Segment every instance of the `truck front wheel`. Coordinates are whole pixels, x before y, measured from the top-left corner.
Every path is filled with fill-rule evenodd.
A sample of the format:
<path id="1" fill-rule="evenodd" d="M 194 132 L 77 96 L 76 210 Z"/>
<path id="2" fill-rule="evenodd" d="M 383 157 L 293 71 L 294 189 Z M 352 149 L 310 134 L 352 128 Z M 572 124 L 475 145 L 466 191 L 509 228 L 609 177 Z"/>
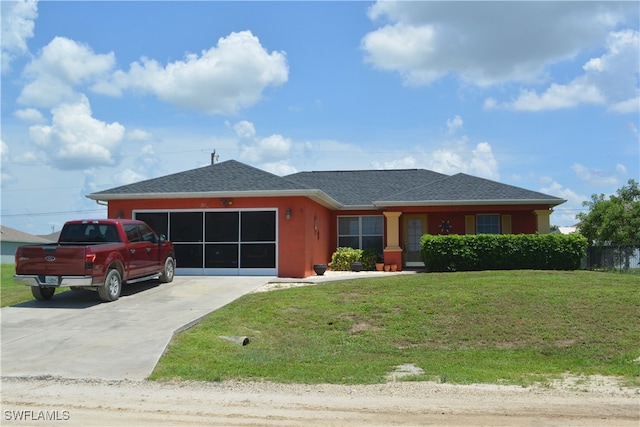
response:
<path id="1" fill-rule="evenodd" d="M 109 302 L 114 301 L 118 299 L 120 295 L 122 287 L 122 282 L 120 273 L 115 269 L 110 269 L 106 277 L 104 285 L 98 288 L 98 293 L 101 300 L 105 302 Z"/>
<path id="2" fill-rule="evenodd" d="M 51 299 L 55 292 L 55 288 L 51 287 L 33 286 L 31 286 L 31 289 L 33 297 L 38 300 L 43 301 Z"/>

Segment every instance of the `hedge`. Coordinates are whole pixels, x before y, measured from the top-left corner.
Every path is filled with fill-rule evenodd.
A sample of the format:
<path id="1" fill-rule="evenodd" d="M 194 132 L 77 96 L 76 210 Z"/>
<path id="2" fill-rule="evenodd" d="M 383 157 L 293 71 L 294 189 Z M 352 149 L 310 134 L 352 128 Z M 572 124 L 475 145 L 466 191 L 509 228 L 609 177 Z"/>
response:
<path id="1" fill-rule="evenodd" d="M 476 235 L 423 235 L 421 241 L 422 256 L 427 271 L 439 271 L 507 270 L 516 269 L 565 270 L 574 270 L 580 268 L 581 262 L 586 255 L 588 243 L 584 236 L 575 233 L 568 235 L 555 234 L 503 235 L 480 234 Z"/>

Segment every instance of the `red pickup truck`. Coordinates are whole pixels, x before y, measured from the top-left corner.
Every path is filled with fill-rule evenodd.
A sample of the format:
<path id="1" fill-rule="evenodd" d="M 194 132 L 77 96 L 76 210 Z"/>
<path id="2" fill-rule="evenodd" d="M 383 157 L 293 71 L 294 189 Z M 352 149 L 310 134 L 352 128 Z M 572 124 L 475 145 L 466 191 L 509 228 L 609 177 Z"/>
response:
<path id="1" fill-rule="evenodd" d="M 163 236 L 158 237 L 154 231 L 144 222 L 135 220 L 115 219 L 69 221 L 62 227 L 58 243 L 39 245 L 26 245 L 18 247 L 15 254 L 16 273 L 13 278 L 16 283 L 31 286 L 33 297 L 39 300 L 48 300 L 53 296 L 56 288 L 65 287 L 96 290 L 101 300 L 107 302 L 117 300 L 120 296 L 123 283 L 133 283 L 158 278 L 163 284 L 173 280 L 176 263 L 173 245 Z"/>

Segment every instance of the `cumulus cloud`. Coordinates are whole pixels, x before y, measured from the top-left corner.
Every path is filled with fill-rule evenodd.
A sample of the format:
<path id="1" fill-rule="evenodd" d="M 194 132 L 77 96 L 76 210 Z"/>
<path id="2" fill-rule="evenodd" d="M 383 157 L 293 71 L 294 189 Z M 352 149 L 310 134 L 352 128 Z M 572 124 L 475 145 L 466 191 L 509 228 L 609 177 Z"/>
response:
<path id="1" fill-rule="evenodd" d="M 637 13 L 633 5 L 561 2 L 404 2 L 378 1 L 369 10 L 369 17 L 375 22 L 382 21 L 386 25 L 365 35 L 361 44 L 368 62 L 376 68 L 399 72 L 406 84 L 415 85 L 428 84 L 448 74 L 454 74 L 465 81 L 482 86 L 509 81 L 537 81 L 548 64 L 570 58 L 582 49 L 596 45 L 619 23 L 623 22 L 626 14 Z"/>
<path id="2" fill-rule="evenodd" d="M 616 165 L 615 172 L 607 172 L 601 169 L 595 168 L 589 168 L 586 166 L 579 163 L 574 163 L 571 167 L 577 177 L 591 185 L 602 186 L 615 186 L 619 183 L 618 175 L 626 175 L 626 167 L 620 164 Z"/>
<path id="3" fill-rule="evenodd" d="M 118 163 L 117 154 L 126 129 L 117 122 L 108 124 L 92 117 L 92 112 L 87 98 L 83 96 L 76 104 L 63 104 L 51 110 L 52 116 L 52 125 L 32 125 L 29 131 L 30 137 L 41 153 L 45 155 L 53 167 L 64 170 L 82 170 L 102 166 L 112 166 Z"/>
<path id="4" fill-rule="evenodd" d="M 213 114 L 233 114 L 242 108 L 253 105 L 261 99 L 263 91 L 268 87 L 281 85 L 288 80 L 288 67 L 285 54 L 281 52 L 267 52 L 258 39 L 250 31 L 232 32 L 228 37 L 219 38 L 217 46 L 201 52 L 201 54 L 188 54 L 184 60 L 169 63 L 165 66 L 153 59 L 144 58 L 131 64 L 128 72 L 117 71 L 109 81 L 104 81 L 92 87 L 98 92 L 110 95 L 118 95 L 128 89 L 151 94 L 162 100 L 183 108 L 187 108 Z"/>
<path id="5" fill-rule="evenodd" d="M 427 169 L 446 174 L 453 174 L 461 172 L 494 180 L 499 180 L 498 164 L 493 154 L 490 144 L 486 142 L 482 142 L 477 144 L 474 148 L 470 150 L 467 144 L 458 143 L 450 144 L 429 154 L 425 155 L 424 164 Z"/>
<path id="6" fill-rule="evenodd" d="M 27 0 L 29 1 L 4 1 L 0 3 L 2 13 L 0 13 L 1 55 L 2 72 L 5 73 L 9 71 L 11 66 L 11 62 L 18 57 L 28 54 L 27 39 L 33 37 L 33 32 L 35 25 L 34 21 L 37 17 L 37 1 Z"/>
<path id="7" fill-rule="evenodd" d="M 577 221 L 576 218 L 577 213 L 581 211 L 583 201 L 588 200 L 588 197 L 580 194 L 569 188 L 566 188 L 562 185 L 550 177 L 543 177 L 542 182 L 543 186 L 539 189 L 540 192 L 567 200 L 567 202 L 554 209 L 553 218 L 552 220 L 555 225 L 566 226 L 575 225 Z"/>
<path id="8" fill-rule="evenodd" d="M 115 57 L 114 53 L 102 54 L 97 54 L 87 45 L 62 37 L 55 37 L 25 68 L 23 74 L 24 78 L 29 81 L 22 90 L 17 102 L 26 105 L 47 108 L 53 107 L 64 102 L 76 102 L 83 96 L 75 90 L 79 86 L 93 84 L 100 79 L 108 77 L 115 64 Z"/>
<path id="9" fill-rule="evenodd" d="M 546 84 L 547 88 L 541 91 L 523 87 L 517 99 L 502 103 L 493 98 L 485 100 L 484 109 L 505 108 L 526 111 L 536 111 L 570 108 L 583 104 L 605 105 L 610 111 L 624 113 L 637 112 L 640 107 L 640 95 L 638 87 L 638 31 L 623 28 L 637 13 L 637 5 L 630 2 L 412 2 L 379 1 L 369 8 L 369 18 L 381 26 L 363 37 L 361 47 L 365 53 L 365 61 L 380 70 L 397 72 L 405 85 L 426 85 L 450 75 L 455 76 L 465 83 L 483 87 L 507 83 Z M 584 66 L 581 74 L 567 82 L 550 81 L 549 67 L 573 61 L 580 53 L 601 49 L 605 52 L 602 56 L 590 59 Z"/>
<path id="10" fill-rule="evenodd" d="M 9 153 L 9 147 L 4 141 L 0 139 L 0 162 L 4 163 L 8 157 Z M 4 166 L 0 172 L 0 185 L 8 182 L 14 180 L 11 174 L 7 172 L 7 168 Z"/>
<path id="11" fill-rule="evenodd" d="M 292 142 L 290 139 L 278 134 L 274 134 L 264 138 L 258 139 L 249 143 L 242 144 L 240 158 L 250 162 L 261 162 L 270 161 L 288 156 L 292 147 Z"/>
<path id="12" fill-rule="evenodd" d="M 529 89 L 522 90 L 520 96 L 505 107 L 523 111 L 530 111 L 553 110 L 576 107 L 581 104 L 595 104 L 608 105 L 609 110 L 620 113 L 631 113 L 640 111 L 640 90 L 638 86 L 638 74 L 640 70 L 639 54 L 640 48 L 640 34 L 636 31 L 626 30 L 610 33 L 607 43 L 607 51 L 602 56 L 590 59 L 583 67 L 584 73 L 566 84 L 553 83 L 541 94 Z"/>
<path id="13" fill-rule="evenodd" d="M 151 139 L 152 138 L 152 134 L 144 130 L 138 129 L 134 129 L 132 130 L 127 132 L 126 136 L 127 140 L 132 141 L 147 141 Z"/>
<path id="14" fill-rule="evenodd" d="M 26 108 L 24 109 L 16 110 L 13 115 L 23 121 L 33 123 L 42 123 L 46 120 L 43 115 L 39 110 L 32 108 Z"/>
<path id="15" fill-rule="evenodd" d="M 446 123 L 449 133 L 452 134 L 462 127 L 463 123 L 463 122 L 462 118 L 458 115 L 457 115 L 452 119 L 448 119 Z"/>

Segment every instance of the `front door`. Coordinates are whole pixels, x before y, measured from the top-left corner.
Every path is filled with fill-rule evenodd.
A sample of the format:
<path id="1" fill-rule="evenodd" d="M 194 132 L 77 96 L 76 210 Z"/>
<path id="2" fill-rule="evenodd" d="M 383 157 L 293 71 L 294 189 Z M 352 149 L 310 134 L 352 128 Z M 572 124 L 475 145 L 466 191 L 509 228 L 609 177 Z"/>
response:
<path id="1" fill-rule="evenodd" d="M 402 216 L 403 220 L 403 233 L 404 239 L 403 243 L 404 255 L 404 267 L 423 267 L 424 265 L 421 254 L 421 248 L 420 244 L 421 238 L 427 231 L 427 214 L 405 214 Z"/>

